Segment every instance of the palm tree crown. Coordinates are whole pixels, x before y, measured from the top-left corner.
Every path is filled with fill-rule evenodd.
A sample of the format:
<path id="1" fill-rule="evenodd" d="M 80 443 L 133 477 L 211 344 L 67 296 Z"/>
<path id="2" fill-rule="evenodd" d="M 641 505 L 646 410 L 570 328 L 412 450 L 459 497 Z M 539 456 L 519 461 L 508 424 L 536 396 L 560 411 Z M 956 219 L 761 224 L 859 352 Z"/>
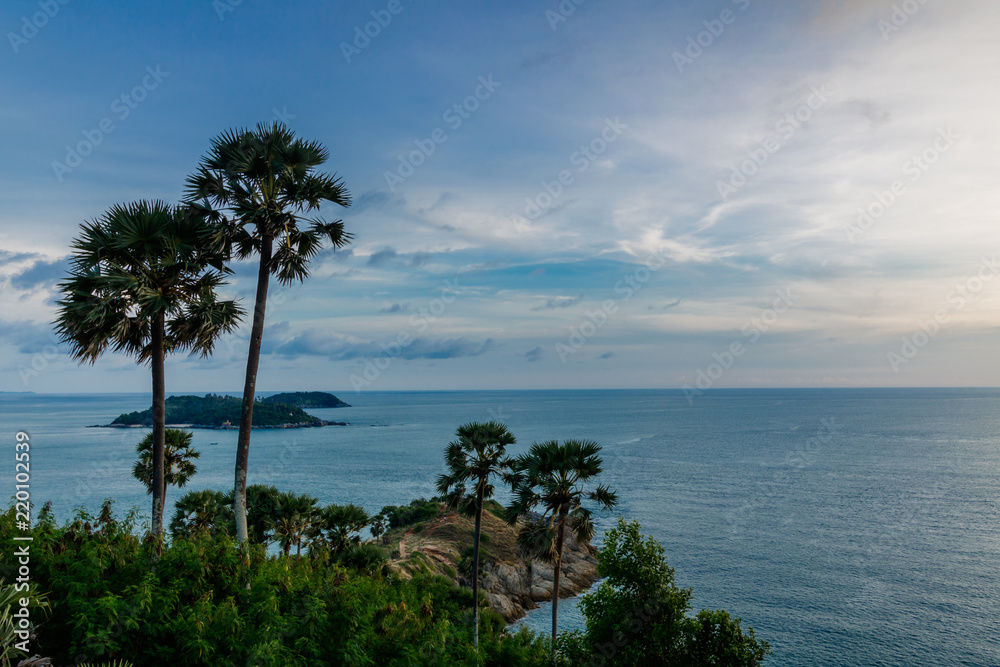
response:
<path id="1" fill-rule="evenodd" d="M 234 301 L 216 301 L 216 291 L 227 272 L 220 255 L 208 250 L 213 229 L 189 207 L 175 207 L 159 201 L 115 205 L 100 218 L 83 226 L 83 234 L 73 241 L 70 278 L 59 286 L 64 298 L 58 302 L 57 331 L 63 341 L 70 344 L 73 357 L 82 362 L 94 363 L 107 349 L 133 355 L 146 364 L 153 357 L 153 329 L 158 316 L 165 316 L 164 353 L 188 349 L 209 356 L 219 335 L 234 330 L 243 312 Z"/>
<path id="2" fill-rule="evenodd" d="M 299 139 L 284 125 L 277 122 L 271 125 L 259 124 L 255 130 L 242 129 L 228 130 L 212 141 L 208 154 L 203 157 L 195 174 L 187 179 L 187 193 L 192 205 L 206 213 L 217 225 L 215 241 L 240 260 L 264 253 L 270 254 L 266 269 L 284 285 L 303 280 L 309 276 L 308 261 L 318 253 L 325 238 L 336 248 L 345 247 L 353 236 L 346 232 L 342 220 L 327 222 L 319 218 L 306 218 L 303 214 L 313 214 L 325 202 L 350 207 L 351 197 L 340 178 L 313 171 L 329 158 L 329 151 L 320 144 Z M 272 256 L 268 246 L 276 240 L 277 244 Z"/>
<path id="3" fill-rule="evenodd" d="M 529 451 L 515 461 L 515 473 L 510 477 L 516 498 L 506 511 L 508 519 L 517 520 L 541 509 L 541 516 L 535 525 L 548 527 L 553 532 L 560 515 L 564 514 L 579 540 L 587 543 L 593 536 L 592 512 L 581 504 L 584 499 L 591 500 L 603 509 L 612 509 L 617 502 L 617 495 L 606 486 L 600 485 L 593 491 L 584 491 L 583 484 L 598 476 L 602 472 L 601 446 L 592 441 L 567 440 L 561 446 L 556 440 L 533 444 Z"/>
<path id="4" fill-rule="evenodd" d="M 200 458 L 200 453 L 192 447 L 192 434 L 178 429 L 166 429 L 165 436 L 164 463 L 164 486 L 172 485 L 182 488 L 197 471 L 194 460 Z M 151 431 L 136 445 L 136 451 L 139 456 L 133 467 L 133 476 L 147 488 L 147 493 L 152 493 L 152 459 L 153 435 Z"/>
<path id="5" fill-rule="evenodd" d="M 446 497 L 450 505 L 459 509 L 464 515 L 475 516 L 480 489 L 483 501 L 493 497 L 495 488 L 490 481 L 493 476 L 501 475 L 512 468 L 514 462 L 506 456 L 506 447 L 516 443 L 516 439 L 501 422 L 472 422 L 459 427 L 456 432 L 456 439 L 445 448 L 445 461 L 448 471 L 438 477 L 437 488 L 439 492 Z M 467 485 L 472 486 L 472 492 L 468 493 Z"/>

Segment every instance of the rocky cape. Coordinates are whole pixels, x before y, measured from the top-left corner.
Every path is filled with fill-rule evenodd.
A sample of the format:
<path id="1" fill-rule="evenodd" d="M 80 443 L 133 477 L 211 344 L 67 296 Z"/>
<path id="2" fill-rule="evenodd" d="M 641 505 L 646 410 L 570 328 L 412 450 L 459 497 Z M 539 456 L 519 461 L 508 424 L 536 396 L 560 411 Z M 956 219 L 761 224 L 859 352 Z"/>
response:
<path id="1" fill-rule="evenodd" d="M 481 558 L 485 563 L 481 587 L 491 606 L 510 623 L 525 616 L 527 611 L 538 607 L 538 602 L 551 600 L 554 574 L 552 564 L 523 557 L 516 547 L 517 529 L 490 512 L 483 512 Z M 391 566 L 403 577 L 421 573 L 440 574 L 460 585 L 471 586 L 467 578 L 460 574 L 463 551 L 473 543 L 473 521 L 452 512 L 432 521 L 392 531 L 381 541 L 392 550 Z M 565 538 L 559 598 L 572 597 L 589 589 L 599 578 L 597 571 L 597 548 L 588 544 L 580 544 L 568 530 Z"/>

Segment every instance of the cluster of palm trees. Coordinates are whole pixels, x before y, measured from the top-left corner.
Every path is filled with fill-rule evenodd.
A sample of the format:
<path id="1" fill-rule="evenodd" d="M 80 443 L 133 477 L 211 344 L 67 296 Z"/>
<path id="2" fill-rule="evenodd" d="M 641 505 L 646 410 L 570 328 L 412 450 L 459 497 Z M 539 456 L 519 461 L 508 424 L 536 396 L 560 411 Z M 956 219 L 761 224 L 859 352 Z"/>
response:
<path id="1" fill-rule="evenodd" d="M 479 609 L 479 559 L 482 514 L 485 502 L 493 497 L 495 490 L 493 480 L 498 478 L 509 485 L 513 500 L 505 509 L 505 519 L 513 525 L 519 525 L 518 544 L 526 555 L 551 562 L 553 566 L 552 621 L 553 657 L 555 649 L 562 560 L 566 531 L 570 529 L 581 543 L 589 542 L 594 533 L 591 510 L 583 504 L 587 499 L 601 509 L 611 510 L 617 503 L 617 494 L 603 484 L 590 491 L 584 487 L 602 472 L 601 446 L 592 441 L 571 440 L 534 443 L 527 452 L 516 458 L 508 457 L 505 449 L 517 441 L 504 424 L 495 422 L 469 423 L 457 428 L 456 437 L 445 449 L 446 472 L 439 477 L 437 487 L 448 503 L 474 520 L 473 562 L 474 646 L 478 649 Z"/>
<path id="2" fill-rule="evenodd" d="M 165 355 L 186 350 L 209 356 L 220 338 L 236 329 L 246 312 L 233 300 L 220 300 L 218 294 L 232 262 L 258 256 L 258 275 L 249 346 L 236 460 L 233 499 L 236 534 L 241 543 L 248 540 L 246 480 L 253 409 L 269 282 L 273 274 L 282 285 L 304 280 L 309 274 L 309 262 L 328 240 L 334 249 L 343 247 L 352 239 L 340 220 L 327 222 L 316 214 L 325 202 L 349 207 L 351 197 L 339 178 L 316 171 L 330 156 L 322 145 L 300 139 L 281 123 L 228 131 L 215 138 L 194 174 L 187 179 L 186 199 L 177 206 L 154 200 L 116 205 L 92 222 L 83 224 L 81 234 L 72 244 L 70 277 L 61 284 L 55 329 L 79 362 L 95 363 L 107 350 L 129 354 L 152 367 L 153 426 L 148 462 L 152 503 L 152 532 L 162 536 L 165 487 Z"/>
<path id="3" fill-rule="evenodd" d="M 500 422 L 470 422 L 459 427 L 444 452 L 446 471 L 438 477 L 437 488 L 446 504 L 474 520 L 471 576 L 474 601 L 479 601 L 481 528 L 484 507 L 495 496 L 497 478 L 509 487 L 512 500 L 505 509 L 504 519 L 519 527 L 518 543 L 524 554 L 553 564 L 552 637 L 556 637 L 562 560 L 566 529 L 572 530 L 578 541 L 588 543 L 593 535 L 592 511 L 583 504 L 587 499 L 600 508 L 610 510 L 617 504 L 617 495 L 603 484 L 590 491 L 584 487 L 602 472 L 601 446 L 591 441 L 537 442 L 519 457 L 507 456 L 507 447 L 516 443 L 516 437 Z M 339 559 L 350 550 L 361 550 L 361 532 L 367 527 L 373 538 L 379 538 L 388 519 L 381 514 L 374 516 L 355 504 L 319 506 L 317 498 L 258 484 L 247 487 L 247 530 L 250 543 L 276 544 L 284 555 L 301 555 L 304 546 L 312 556 L 323 553 Z M 178 501 L 170 530 L 175 537 L 201 532 L 233 534 L 235 527 L 233 492 L 191 491 Z M 166 429 L 165 484 L 183 487 L 197 471 L 194 461 L 200 454 L 191 447 L 191 434 L 175 429 Z M 134 467 L 134 476 L 150 490 L 153 480 L 150 466 L 152 434 L 147 435 L 137 446 L 139 458 Z M 366 563 L 380 562 L 381 557 L 371 549 L 369 554 L 354 554 Z M 474 605 L 474 646 L 478 647 L 479 604 Z"/>
<path id="4" fill-rule="evenodd" d="M 317 498 L 308 495 L 280 491 L 274 486 L 258 484 L 247 486 L 248 510 L 247 514 L 248 542 L 264 544 L 275 544 L 286 557 L 294 546 L 296 555 L 301 555 L 304 547 L 313 555 L 324 553 L 337 558 L 361 543 L 361 531 L 370 526 L 373 518 L 361 507 L 352 504 L 319 506 Z M 173 536 L 185 536 L 200 532 L 232 534 L 235 524 L 233 510 L 233 492 L 224 493 L 218 491 L 204 490 L 189 492 L 177 502 L 174 517 L 170 526 Z"/>

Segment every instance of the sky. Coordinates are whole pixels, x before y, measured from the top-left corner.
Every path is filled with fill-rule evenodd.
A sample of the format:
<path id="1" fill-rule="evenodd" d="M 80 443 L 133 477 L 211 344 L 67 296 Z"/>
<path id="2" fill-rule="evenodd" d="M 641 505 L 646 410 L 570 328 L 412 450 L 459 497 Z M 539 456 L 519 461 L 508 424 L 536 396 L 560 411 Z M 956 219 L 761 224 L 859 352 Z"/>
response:
<path id="1" fill-rule="evenodd" d="M 81 226 L 115 204 L 140 199 L 181 200 L 185 182 L 214 137 L 227 129 L 280 120 L 331 151 L 324 170 L 342 177 L 354 200 L 350 208 L 324 207 L 326 219 L 343 219 L 354 240 L 347 249 L 320 253 L 303 285 L 271 287 L 258 385 L 262 391 L 327 390 L 343 395 L 384 390 L 595 388 L 680 388 L 692 397 L 712 388 L 745 387 L 990 386 L 1000 385 L 1000 235 L 997 231 L 1000 77 L 1000 5 L 986 0 L 804 0 L 445 2 L 402 0 L 363 2 L 199 0 L 156 3 L 11 0 L 0 7 L 0 139 L 0 391 L 148 392 L 150 369 L 110 353 L 91 366 L 78 366 L 52 331 L 59 281 L 66 277 L 69 246 Z M 167 363 L 167 392 L 237 391 L 242 387 L 249 321 L 208 359 L 174 355 Z M 222 293 L 252 305 L 257 268 L 240 263 Z"/>

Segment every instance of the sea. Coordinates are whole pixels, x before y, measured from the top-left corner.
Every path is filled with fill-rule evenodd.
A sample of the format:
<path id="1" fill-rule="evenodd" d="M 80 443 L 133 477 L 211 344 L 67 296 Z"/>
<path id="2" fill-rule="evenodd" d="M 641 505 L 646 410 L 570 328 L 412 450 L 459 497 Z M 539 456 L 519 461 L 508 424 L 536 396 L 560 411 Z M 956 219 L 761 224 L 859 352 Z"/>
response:
<path id="1" fill-rule="evenodd" d="M 618 509 L 598 515 L 599 536 L 622 516 L 636 521 L 662 544 L 679 586 L 692 588 L 694 609 L 725 609 L 773 647 L 766 664 L 777 667 L 844 666 L 1000 666 L 1000 389 L 770 389 L 766 390 L 713 390 L 689 400 L 679 391 L 493 391 L 336 393 L 353 407 L 310 411 L 323 419 L 349 422 L 348 426 L 252 432 L 249 481 L 314 495 L 323 503 L 358 503 L 370 511 L 435 495 L 435 479 L 443 470 L 443 451 L 460 423 L 498 419 L 518 437 L 510 453 L 522 453 L 536 440 L 592 439 L 603 445 L 604 471 L 600 480 L 618 491 Z M 58 521 L 69 519 L 79 507 L 94 513 L 105 498 L 114 499 L 118 513 L 137 507 L 148 516 L 148 497 L 130 472 L 142 430 L 89 427 L 111 422 L 118 414 L 149 407 L 149 394 L 0 394 L 0 434 L 10 461 L 0 468 L 0 487 L 14 493 L 14 433 L 27 431 L 31 444 L 31 493 L 36 506 L 51 500 Z M 231 489 L 237 432 L 195 429 L 194 444 L 201 453 L 197 473 L 184 490 L 168 489 L 168 505 L 188 489 Z M 560 604 L 560 628 L 582 628 L 583 621 L 574 600 Z M 542 632 L 548 630 L 550 609 L 545 604 L 522 622 Z"/>

